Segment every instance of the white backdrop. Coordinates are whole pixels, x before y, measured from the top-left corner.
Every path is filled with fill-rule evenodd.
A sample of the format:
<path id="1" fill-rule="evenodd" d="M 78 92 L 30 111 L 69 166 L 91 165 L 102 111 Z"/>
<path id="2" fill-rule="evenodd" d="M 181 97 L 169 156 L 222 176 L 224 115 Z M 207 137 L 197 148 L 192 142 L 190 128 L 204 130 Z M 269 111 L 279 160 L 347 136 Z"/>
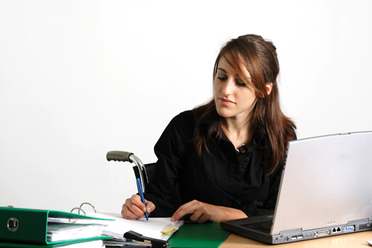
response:
<path id="1" fill-rule="evenodd" d="M 18 207 L 47 208 L 67 211 L 85 201 L 92 202 L 98 209 L 119 212 L 125 199 L 136 192 L 132 164 L 106 161 L 106 152 L 110 150 L 125 150 L 133 152 L 146 163 L 155 161 L 153 146 L 172 117 L 184 110 L 192 108 L 209 100 L 212 95 L 212 68 L 219 49 L 229 39 L 244 34 L 255 33 L 273 41 L 277 48 L 281 66 L 280 85 L 282 108 L 297 124 L 299 138 L 344 132 L 372 130 L 371 78 L 372 56 L 372 2 L 368 0 L 250 1 L 189 1 L 155 1 L 135 0 L 131 1 L 39 0 L 0 0 L 0 206 L 11 205 Z"/>

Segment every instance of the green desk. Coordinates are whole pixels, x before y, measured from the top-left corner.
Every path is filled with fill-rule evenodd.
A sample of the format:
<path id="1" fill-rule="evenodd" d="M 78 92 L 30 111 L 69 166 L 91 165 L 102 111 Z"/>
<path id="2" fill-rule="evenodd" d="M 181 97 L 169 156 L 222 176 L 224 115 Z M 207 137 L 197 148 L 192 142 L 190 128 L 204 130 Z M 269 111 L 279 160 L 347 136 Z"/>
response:
<path id="1" fill-rule="evenodd" d="M 226 231 L 221 228 L 219 223 L 210 223 L 198 224 L 183 224 L 177 232 L 173 234 L 171 238 L 169 239 L 170 247 L 176 248 L 183 247 L 194 247 L 215 248 L 219 247 L 226 239 L 231 233 Z"/>

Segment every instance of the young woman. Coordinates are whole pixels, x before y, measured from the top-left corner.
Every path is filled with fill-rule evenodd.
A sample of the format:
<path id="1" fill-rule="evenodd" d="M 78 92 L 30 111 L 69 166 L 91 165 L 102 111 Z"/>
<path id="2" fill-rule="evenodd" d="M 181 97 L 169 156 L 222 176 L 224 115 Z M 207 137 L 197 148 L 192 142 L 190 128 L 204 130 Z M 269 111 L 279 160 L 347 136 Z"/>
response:
<path id="1" fill-rule="evenodd" d="M 172 222 L 189 215 L 190 220 L 201 223 L 208 221 L 217 222 L 273 213 L 276 201 L 279 184 L 288 141 L 295 139 L 295 124 L 283 114 L 280 107 L 277 80 L 279 65 L 275 46 L 258 35 L 245 35 L 231 40 L 223 46 L 216 60 L 213 73 L 213 82 L 214 96 L 211 101 L 190 111 L 186 111 L 173 118 L 161 136 L 154 149 L 158 159 L 153 180 L 146 188 L 146 208 L 137 194 L 126 200 L 122 208 L 122 217 L 130 219 L 143 218 L 145 210 L 153 216 L 172 216 Z"/>

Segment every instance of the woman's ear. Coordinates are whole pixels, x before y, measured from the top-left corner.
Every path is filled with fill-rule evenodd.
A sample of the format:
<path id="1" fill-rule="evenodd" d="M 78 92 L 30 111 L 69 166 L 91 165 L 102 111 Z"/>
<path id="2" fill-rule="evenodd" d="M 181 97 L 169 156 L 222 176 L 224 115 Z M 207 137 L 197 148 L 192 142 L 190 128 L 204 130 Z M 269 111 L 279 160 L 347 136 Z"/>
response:
<path id="1" fill-rule="evenodd" d="M 274 83 L 266 83 L 265 87 L 266 89 L 267 95 L 270 95 L 272 90 L 273 84 Z M 264 98 L 263 94 L 259 93 L 261 94 L 257 95 L 261 98 Z"/>
<path id="2" fill-rule="evenodd" d="M 273 84 L 274 83 L 266 83 L 265 87 L 266 87 L 267 96 L 268 95 L 270 95 L 272 90 Z"/>

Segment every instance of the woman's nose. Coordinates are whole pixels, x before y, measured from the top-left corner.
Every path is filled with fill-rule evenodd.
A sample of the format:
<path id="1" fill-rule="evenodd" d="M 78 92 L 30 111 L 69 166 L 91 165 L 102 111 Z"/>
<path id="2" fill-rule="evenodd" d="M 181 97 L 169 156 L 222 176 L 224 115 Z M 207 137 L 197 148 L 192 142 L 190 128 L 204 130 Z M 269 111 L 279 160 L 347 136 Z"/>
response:
<path id="1" fill-rule="evenodd" d="M 233 79 L 230 79 L 226 80 L 226 81 L 223 87 L 222 91 L 224 95 L 228 95 L 232 94 L 232 93 L 234 86 L 234 81 Z"/>

